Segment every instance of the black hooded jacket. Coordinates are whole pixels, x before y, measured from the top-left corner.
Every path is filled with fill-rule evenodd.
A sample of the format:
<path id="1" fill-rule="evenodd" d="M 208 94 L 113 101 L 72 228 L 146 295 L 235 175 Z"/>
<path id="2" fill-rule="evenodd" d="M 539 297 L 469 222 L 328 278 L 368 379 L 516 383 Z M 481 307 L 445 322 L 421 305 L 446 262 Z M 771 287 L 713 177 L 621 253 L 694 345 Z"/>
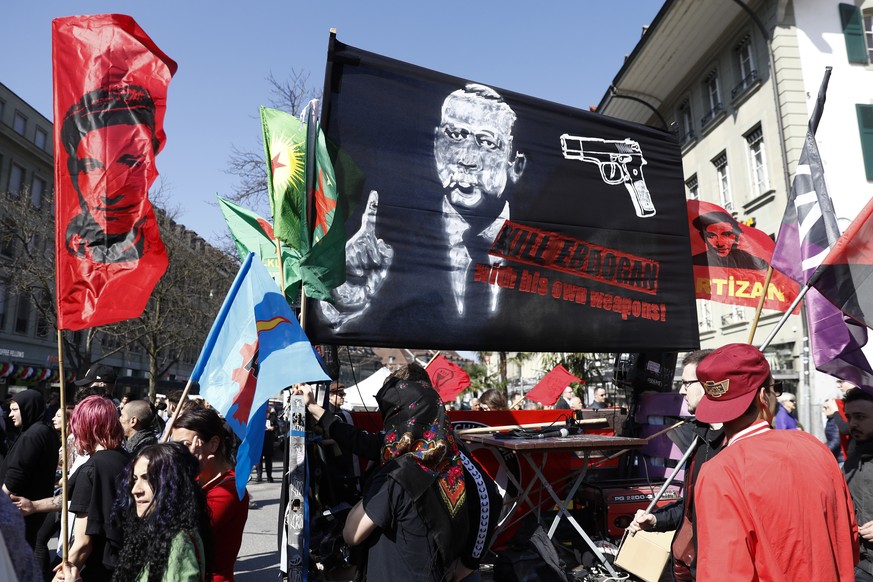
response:
<path id="1" fill-rule="evenodd" d="M 41 393 L 33 389 L 28 389 L 16 394 L 12 399 L 18 406 L 21 416 L 21 434 L 11 448 L 0 468 L 0 479 L 10 492 L 31 499 L 41 499 L 52 496 L 59 453 L 60 442 L 56 432 L 42 421 L 46 403 Z"/>

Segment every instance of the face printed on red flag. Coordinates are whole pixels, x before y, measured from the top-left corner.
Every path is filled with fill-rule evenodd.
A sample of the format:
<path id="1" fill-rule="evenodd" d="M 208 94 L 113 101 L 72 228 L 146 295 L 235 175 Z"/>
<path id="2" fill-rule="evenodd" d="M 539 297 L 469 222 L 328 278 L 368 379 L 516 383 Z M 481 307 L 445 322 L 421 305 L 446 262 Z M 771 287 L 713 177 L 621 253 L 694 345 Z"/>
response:
<path id="1" fill-rule="evenodd" d="M 764 288 L 769 263 L 775 245 L 772 239 L 762 231 L 741 223 L 724 209 L 714 204 L 697 200 L 690 200 L 687 204 L 696 297 L 730 304 L 756 307 L 762 294 L 766 294 L 764 308 L 780 311 L 786 311 L 798 293 L 798 285 L 783 274 L 774 271 L 769 286 Z"/>
<path id="2" fill-rule="evenodd" d="M 155 213 L 148 199 L 148 191 L 158 175 L 154 159 L 165 140 L 163 125 L 167 88 L 176 66 L 130 17 L 121 15 L 97 15 L 55 19 L 53 23 L 53 79 L 54 83 L 57 288 L 59 329 L 77 329 L 103 325 L 139 316 L 169 260 L 160 238 Z"/>

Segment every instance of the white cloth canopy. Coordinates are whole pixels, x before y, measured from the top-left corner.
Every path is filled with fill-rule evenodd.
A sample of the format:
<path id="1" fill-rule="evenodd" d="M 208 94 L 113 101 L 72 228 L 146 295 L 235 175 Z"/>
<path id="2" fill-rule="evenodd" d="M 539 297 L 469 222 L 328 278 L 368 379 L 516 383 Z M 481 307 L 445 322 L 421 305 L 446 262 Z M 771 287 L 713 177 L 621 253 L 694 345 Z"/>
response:
<path id="1" fill-rule="evenodd" d="M 346 387 L 346 394 L 344 403 L 342 408 L 350 410 L 367 408 L 371 411 L 378 411 L 378 405 L 375 396 L 381 388 L 385 380 L 390 374 L 388 368 L 383 366 L 372 375 L 355 385 L 350 385 Z"/>

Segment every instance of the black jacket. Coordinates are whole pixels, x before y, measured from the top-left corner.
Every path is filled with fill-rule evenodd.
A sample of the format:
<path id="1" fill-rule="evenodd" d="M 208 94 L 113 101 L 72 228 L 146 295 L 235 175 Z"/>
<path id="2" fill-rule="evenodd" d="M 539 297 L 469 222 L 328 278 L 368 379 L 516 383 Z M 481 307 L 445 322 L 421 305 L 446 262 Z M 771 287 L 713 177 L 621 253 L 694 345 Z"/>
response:
<path id="1" fill-rule="evenodd" d="M 502 509 L 502 499 L 494 482 L 473 458 L 462 442 L 457 441 L 462 456 L 467 492 L 471 493 L 475 491 L 477 495 L 469 494 L 466 499 L 471 525 L 460 559 L 465 566 L 471 569 L 477 569 L 484 553 L 488 549 Z M 319 421 L 327 436 L 334 440 L 341 449 L 370 460 L 379 461 L 384 439 L 383 433 L 371 433 L 344 422 L 336 414 L 326 411 Z M 488 533 L 480 535 L 483 531 Z"/>
<path id="2" fill-rule="evenodd" d="M 696 450 L 689 459 L 687 466 L 691 466 L 692 470 L 690 476 L 686 470 L 685 479 L 685 486 L 682 499 L 657 509 L 652 513 L 656 516 L 657 522 L 654 531 L 664 531 L 677 530 L 683 524 L 683 517 L 687 514 L 689 521 L 694 524 L 696 514 L 693 499 L 686 500 L 684 496 L 690 488 L 695 486 L 702 465 L 716 455 L 724 443 L 724 433 L 722 429 L 713 429 L 707 424 L 695 420 L 682 426 L 690 443 L 695 435 L 700 437 L 701 441 Z M 696 579 L 696 559 L 690 566 L 692 579 Z"/>

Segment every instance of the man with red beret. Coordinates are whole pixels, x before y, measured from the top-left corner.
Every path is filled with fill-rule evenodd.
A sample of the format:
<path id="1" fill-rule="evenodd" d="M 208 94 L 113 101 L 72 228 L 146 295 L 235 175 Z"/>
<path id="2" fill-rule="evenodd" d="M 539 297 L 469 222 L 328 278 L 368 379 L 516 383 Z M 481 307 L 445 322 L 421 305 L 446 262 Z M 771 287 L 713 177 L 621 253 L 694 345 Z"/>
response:
<path id="1" fill-rule="evenodd" d="M 697 515 L 696 524 L 698 544 L 697 580 L 704 582 L 735 580 L 838 582 L 854 580 L 854 566 L 858 560 L 858 530 L 848 489 L 833 455 L 823 444 L 809 434 L 798 431 L 777 431 L 771 429 L 777 397 L 781 392 L 781 384 L 773 380 L 768 362 L 757 348 L 744 344 L 730 344 L 716 350 L 698 365 L 697 375 L 706 393 L 695 412 L 699 421 L 710 423 L 723 423 L 727 445 L 717 456 L 703 465 L 694 491 Z"/>

